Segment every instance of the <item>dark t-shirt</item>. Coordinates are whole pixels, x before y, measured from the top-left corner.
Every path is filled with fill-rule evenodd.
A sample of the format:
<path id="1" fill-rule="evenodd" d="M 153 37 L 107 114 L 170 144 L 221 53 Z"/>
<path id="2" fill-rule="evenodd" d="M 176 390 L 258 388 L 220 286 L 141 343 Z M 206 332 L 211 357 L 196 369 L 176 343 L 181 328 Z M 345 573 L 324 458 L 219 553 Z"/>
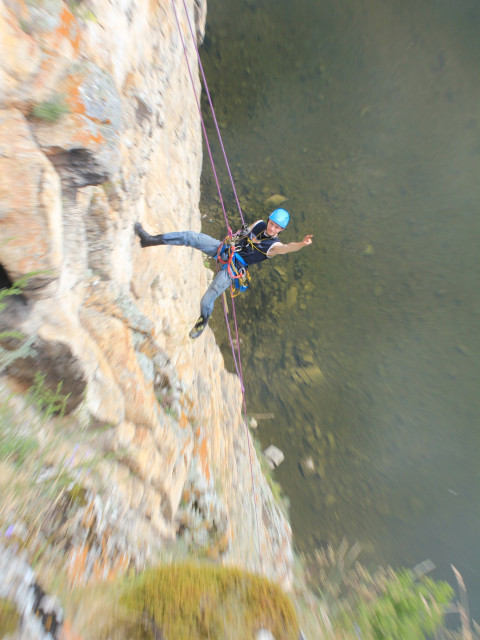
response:
<path id="1" fill-rule="evenodd" d="M 273 245 L 281 241 L 276 237 L 269 237 L 265 232 L 268 224 L 261 220 L 251 225 L 249 237 L 244 239 L 239 243 L 237 251 L 248 266 L 258 263 L 268 258 L 268 251 Z"/>

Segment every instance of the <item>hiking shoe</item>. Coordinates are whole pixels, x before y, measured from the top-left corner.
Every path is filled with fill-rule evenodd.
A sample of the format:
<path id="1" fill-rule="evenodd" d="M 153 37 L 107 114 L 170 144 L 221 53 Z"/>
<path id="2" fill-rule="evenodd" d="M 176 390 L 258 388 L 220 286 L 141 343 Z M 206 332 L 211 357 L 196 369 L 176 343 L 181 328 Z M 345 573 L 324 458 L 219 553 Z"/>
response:
<path id="1" fill-rule="evenodd" d="M 208 319 L 206 319 L 202 316 L 200 316 L 196 323 L 190 332 L 189 335 L 192 339 L 199 337 L 206 327 L 208 323 Z"/>
<path id="2" fill-rule="evenodd" d="M 162 245 L 166 243 L 163 240 L 163 235 L 161 234 L 154 236 L 149 235 L 142 227 L 140 223 L 136 221 L 134 228 L 135 234 L 139 236 L 140 240 L 141 247 L 144 248 L 149 246 Z"/>

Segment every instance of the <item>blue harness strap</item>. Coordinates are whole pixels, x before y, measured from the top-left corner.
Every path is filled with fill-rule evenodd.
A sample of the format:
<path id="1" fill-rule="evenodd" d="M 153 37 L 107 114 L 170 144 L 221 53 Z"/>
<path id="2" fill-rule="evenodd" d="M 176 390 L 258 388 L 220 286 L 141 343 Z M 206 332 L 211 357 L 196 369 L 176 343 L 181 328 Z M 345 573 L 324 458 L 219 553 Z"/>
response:
<path id="1" fill-rule="evenodd" d="M 247 290 L 249 286 L 250 280 L 250 275 L 248 271 L 248 266 L 244 259 L 237 253 L 234 252 L 232 262 L 235 268 L 241 276 L 234 279 L 233 282 L 233 286 L 236 290 L 234 295 L 239 295 L 237 294 Z"/>
<path id="2" fill-rule="evenodd" d="M 236 262 L 240 263 L 241 266 L 245 268 L 249 267 L 248 266 L 246 262 L 238 253 L 234 253 L 233 256 L 233 261 Z"/>
<path id="3" fill-rule="evenodd" d="M 250 276 L 248 272 L 248 265 L 244 259 L 235 251 L 233 245 L 229 245 L 225 243 L 218 249 L 217 260 L 222 270 L 227 269 L 229 275 L 232 280 L 232 290 L 236 290 L 232 294 L 233 296 L 246 290 L 249 286 Z"/>

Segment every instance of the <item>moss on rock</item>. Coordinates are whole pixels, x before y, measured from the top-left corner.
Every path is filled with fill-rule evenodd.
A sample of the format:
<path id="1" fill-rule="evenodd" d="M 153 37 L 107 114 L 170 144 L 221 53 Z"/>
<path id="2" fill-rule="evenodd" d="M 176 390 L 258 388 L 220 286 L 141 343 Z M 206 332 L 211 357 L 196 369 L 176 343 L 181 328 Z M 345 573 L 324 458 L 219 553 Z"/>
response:
<path id="1" fill-rule="evenodd" d="M 122 599 L 128 615 L 119 615 L 108 630 L 108 635 L 117 638 L 128 638 L 132 640 L 152 640 L 160 630 L 166 637 L 187 640 L 224 638 L 227 631 L 229 638 L 247 640 L 254 637 L 260 628 L 269 629 L 277 640 L 292 640 L 298 638 L 298 624 L 295 610 L 292 602 L 279 586 L 263 577 L 232 568 L 187 563 L 156 568 L 148 571 L 128 584 L 125 594 Z"/>
<path id="2" fill-rule="evenodd" d="M 19 621 L 19 615 L 15 605 L 6 599 L 0 598 L 0 637 L 2 638 L 8 634 L 13 633 L 17 628 Z"/>

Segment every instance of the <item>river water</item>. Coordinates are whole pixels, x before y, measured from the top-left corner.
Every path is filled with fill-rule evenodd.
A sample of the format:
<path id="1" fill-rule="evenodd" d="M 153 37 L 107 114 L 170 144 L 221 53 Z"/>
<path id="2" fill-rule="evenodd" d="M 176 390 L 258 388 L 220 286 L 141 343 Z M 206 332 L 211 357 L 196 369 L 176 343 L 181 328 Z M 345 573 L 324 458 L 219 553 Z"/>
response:
<path id="1" fill-rule="evenodd" d="M 331 542 L 336 547 L 344 537 L 363 546 L 363 562 L 411 566 L 429 557 L 438 568 L 432 575 L 452 581 L 451 562 L 464 574 L 474 615 L 480 618 L 480 223 L 480 3 L 474 0 L 260 0 L 209 0 L 207 34 L 201 54 L 242 208 L 248 221 L 265 218 L 272 209 L 264 201 L 275 193 L 284 196 L 293 220 L 281 238 L 288 243 L 313 232 L 315 245 L 252 269 L 253 284 L 236 302 L 249 414 L 260 414 L 257 435 L 264 447 L 272 443 L 284 450 L 286 461 L 273 473 L 291 502 L 291 517 L 297 549 L 307 552 Z M 216 236 L 226 235 L 206 152 L 202 183 L 203 230 Z M 239 226 L 239 219 L 210 121 L 206 120 L 233 228 Z M 232 369 L 220 303 L 211 322 Z M 310 474 L 300 464 L 310 455 L 316 471 Z"/>

